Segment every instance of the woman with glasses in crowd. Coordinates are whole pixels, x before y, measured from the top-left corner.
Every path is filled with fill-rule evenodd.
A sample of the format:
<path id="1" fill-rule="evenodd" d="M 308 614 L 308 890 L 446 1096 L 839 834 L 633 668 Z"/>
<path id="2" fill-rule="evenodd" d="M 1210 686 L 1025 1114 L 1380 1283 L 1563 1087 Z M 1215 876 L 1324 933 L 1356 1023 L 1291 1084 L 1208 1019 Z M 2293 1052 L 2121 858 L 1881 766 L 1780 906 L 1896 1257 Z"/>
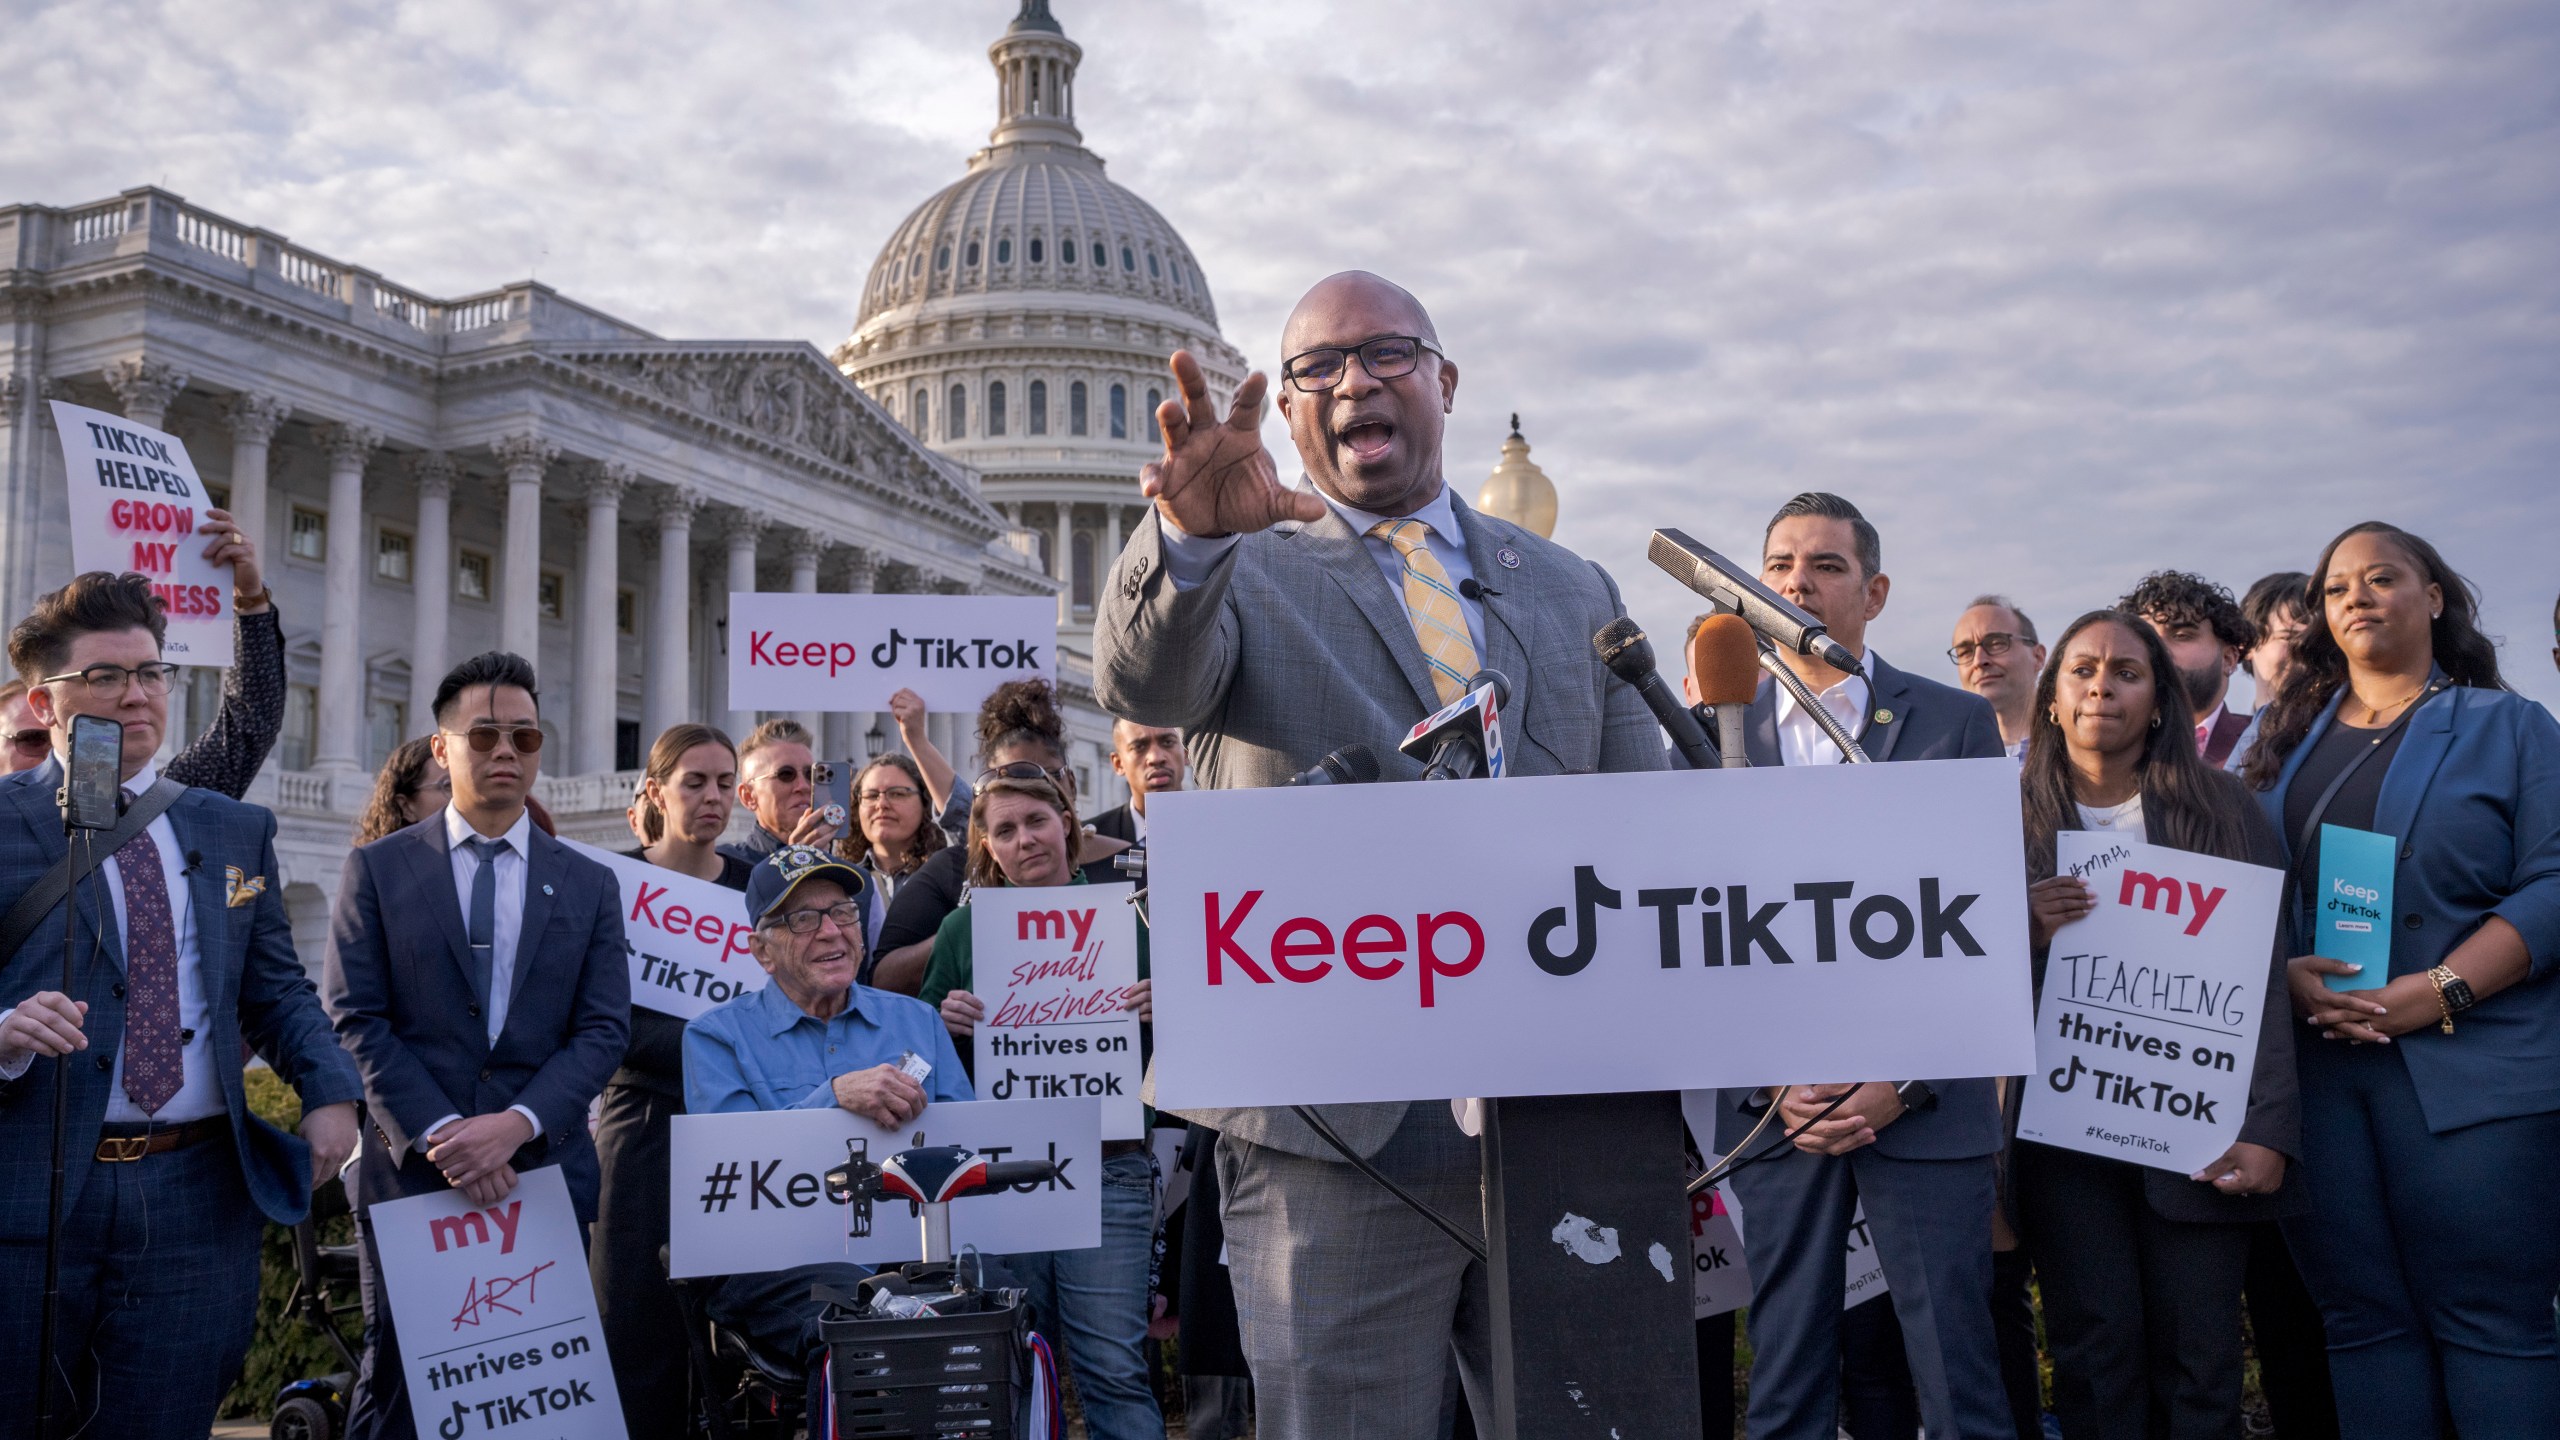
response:
<path id="1" fill-rule="evenodd" d="M 1078 802 L 1076 778 L 1067 761 L 1064 726 L 1053 687 L 1044 679 L 1009 682 L 996 688 L 982 705 L 977 724 L 979 752 L 988 774 L 1044 779 L 1056 786 L 1071 809 Z M 948 846 L 901 882 L 876 941 L 880 956 L 869 984 L 909 995 L 918 993 L 942 921 L 963 902 L 968 881 L 965 846 Z M 1087 836 L 1082 853 L 1089 864 L 1128 848 L 1124 842 Z"/>
<path id="2" fill-rule="evenodd" d="M 2054 1374 L 2054 1405 L 2064 1433 L 2078 1440 L 2220 1440 L 2240 1434 L 2243 1392 L 2242 1295 L 2253 1225 L 2297 1204 L 2283 1189 L 2288 1160 L 2300 1147 L 2290 1027 L 2285 1021 L 2285 938 L 2280 931 L 2256 1005 L 2261 1019 L 2248 1103 L 2236 1143 L 2194 1176 L 2028 1141 L 2017 1143 L 2012 1167 L 2021 1229 L 2040 1281 Z M 2106 831 L 2141 842 L 2261 865 L 2279 864 L 2276 837 L 2243 785 L 2202 762 L 2190 706 L 2167 645 L 2147 622 L 2119 611 L 2080 616 L 2062 635 L 2037 687 L 2021 781 L 2030 886 L 2030 935 L 2039 992 L 2054 931 L 2091 913 L 2096 896 L 2086 880 L 2057 872 L 2057 835 L 2066 830 Z"/>
<path id="3" fill-rule="evenodd" d="M 902 882 L 917 873 L 934 854 L 949 845 L 942 828 L 926 813 L 929 793 L 923 769 L 909 755 L 891 753 L 870 760 L 854 777 L 849 790 L 853 803 L 853 833 L 837 845 L 838 852 L 853 862 L 868 882 L 865 970 L 858 983 L 872 984 L 880 936 L 890 902 Z"/>
<path id="4" fill-rule="evenodd" d="M 1098 1249 L 1013 1256 L 1007 1261 L 1032 1298 L 1037 1329 L 1063 1343 L 1087 1424 L 1095 1440 L 1162 1440 L 1165 1432 L 1144 1357 L 1155 1219 L 1153 1163 L 1142 1140 L 1118 1140 L 1103 1145 L 1102 1242 Z M 1034 766 L 1016 760 L 978 776 L 965 853 L 970 887 L 1049 887 L 1090 883 L 1078 864 L 1084 850 L 1101 842 L 1082 830 L 1067 792 Z M 972 907 L 965 901 L 940 922 L 919 998 L 938 1009 L 965 1064 L 974 1065 L 973 1036 L 986 1008 L 973 991 Z M 1141 1019 L 1141 1050 L 1148 1048 L 1152 1018 L 1146 926 L 1140 921 L 1137 948 L 1138 982 L 1124 1002 Z"/>
<path id="5" fill-rule="evenodd" d="M 440 812 L 450 799 L 450 780 L 442 763 L 433 754 L 431 737 L 421 737 L 402 743 L 380 769 L 371 795 L 358 823 L 352 844 L 363 846 Z"/>
<path id="6" fill-rule="evenodd" d="M 2287 846 L 2289 912 L 2309 940 L 2333 880 L 2383 888 L 2388 974 L 2368 977 L 2336 958 L 2305 954 L 2290 961 L 2291 1004 L 2318 1037 L 2300 1044 L 2308 1214 L 2286 1224 L 2294 1254 L 2324 1316 L 2342 1434 L 2400 1439 L 2458 1433 L 2467 1440 L 2560 1435 L 2560 1345 L 2552 1299 L 2560 1284 L 2560 1228 L 2542 1220 L 2560 1183 L 2560 786 L 2560 727 L 2547 710 L 2504 689 L 2492 642 L 2477 629 L 2475 592 L 2423 538 L 2369 521 L 2330 541 L 2314 570 L 2288 673 L 2244 770 Z M 2357 874 L 2344 831 L 2382 836 L 2380 874 Z M 2353 976 L 2379 988 L 2331 989 Z"/>
<path id="7" fill-rule="evenodd" d="M 631 1011 L 631 1039 L 622 1064 L 603 1091 L 595 1136 L 602 1179 L 591 1247 L 601 1325 L 632 1440 L 675 1439 L 688 1433 L 687 1337 L 659 1252 L 670 1236 L 670 1119 L 684 1111 L 682 1040 L 686 1020 L 635 1004 Z M 632 814 L 642 847 L 627 853 L 658 867 L 743 893 L 753 865 L 716 848 L 735 807 L 738 758 L 730 738 L 712 726 L 686 722 L 668 728 L 652 745 Z M 743 898 L 734 918 L 744 921 Z"/>

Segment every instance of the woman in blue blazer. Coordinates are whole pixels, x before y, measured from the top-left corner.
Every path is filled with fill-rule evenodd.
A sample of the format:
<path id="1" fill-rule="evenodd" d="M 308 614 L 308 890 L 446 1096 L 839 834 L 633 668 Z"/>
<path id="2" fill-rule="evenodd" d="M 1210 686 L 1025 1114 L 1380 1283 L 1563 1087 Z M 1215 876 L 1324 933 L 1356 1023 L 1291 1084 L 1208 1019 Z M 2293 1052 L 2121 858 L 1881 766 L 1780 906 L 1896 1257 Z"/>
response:
<path id="1" fill-rule="evenodd" d="M 2245 770 L 2286 844 L 2298 934 L 2316 936 L 2312 898 L 2322 887 L 2322 836 L 2336 826 L 2390 837 L 2391 876 L 2378 923 L 2389 933 L 2389 976 L 2379 988 L 2331 990 L 2358 967 L 2313 954 L 2289 962 L 2293 1008 L 2320 1038 L 2299 1045 L 2307 1215 L 2286 1222 L 2288 1239 L 2325 1319 L 2342 1433 L 2395 1439 L 2441 1435 L 2445 1421 L 2466 1440 L 2560 1435 L 2560 1226 L 2548 1222 L 2560 1189 L 2560 839 L 2560 727 L 2546 710 L 2505 690 L 2469 585 L 2422 538 L 2370 521 L 2333 539 L 2315 569 L 2296 661 Z"/>

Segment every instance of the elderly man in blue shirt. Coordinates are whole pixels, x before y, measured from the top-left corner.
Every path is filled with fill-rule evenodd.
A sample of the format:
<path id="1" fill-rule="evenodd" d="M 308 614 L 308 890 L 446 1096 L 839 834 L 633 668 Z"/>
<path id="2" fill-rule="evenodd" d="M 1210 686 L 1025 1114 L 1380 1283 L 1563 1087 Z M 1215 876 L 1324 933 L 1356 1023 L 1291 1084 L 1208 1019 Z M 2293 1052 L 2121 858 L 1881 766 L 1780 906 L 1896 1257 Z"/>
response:
<path id="1" fill-rule="evenodd" d="M 811 846 L 786 846 L 756 865 L 746 886 L 751 952 L 771 977 L 768 985 L 708 1010 L 688 1023 L 683 1042 L 687 1110 L 691 1115 L 837 1107 L 893 1130 L 911 1124 L 931 1101 L 974 1099 L 970 1081 L 937 1014 L 917 999 L 858 984 L 855 979 L 863 957 L 866 884 L 860 871 Z M 866 1273 L 863 1267 L 841 1262 L 724 1278 L 706 1304 L 715 1322 L 751 1337 L 761 1350 L 791 1356 L 812 1367 L 821 1347 L 816 1324 L 822 1305 L 809 1297 L 813 1282 L 849 1289 Z M 931 1068 L 915 1075 L 918 1059 Z"/>

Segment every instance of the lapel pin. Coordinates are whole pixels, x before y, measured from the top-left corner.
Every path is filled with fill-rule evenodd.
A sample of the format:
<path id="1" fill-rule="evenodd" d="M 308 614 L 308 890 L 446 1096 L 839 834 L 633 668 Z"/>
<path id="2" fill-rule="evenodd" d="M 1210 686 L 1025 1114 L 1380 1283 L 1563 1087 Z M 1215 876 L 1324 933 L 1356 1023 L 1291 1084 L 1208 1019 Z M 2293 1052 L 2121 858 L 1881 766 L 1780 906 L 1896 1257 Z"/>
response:
<path id="1" fill-rule="evenodd" d="M 1509 570 L 1517 570 L 1522 562 L 1521 557 L 1517 551 L 1507 545 L 1497 549 L 1495 558 L 1502 567 Z"/>
<path id="2" fill-rule="evenodd" d="M 542 886 L 542 893 L 547 897 L 554 895 L 554 887 L 547 883 Z"/>
<path id="3" fill-rule="evenodd" d="M 1894 718 L 1892 710 L 1885 708 L 1880 708 L 1875 711 L 1874 719 L 1877 724 L 1891 724 Z"/>

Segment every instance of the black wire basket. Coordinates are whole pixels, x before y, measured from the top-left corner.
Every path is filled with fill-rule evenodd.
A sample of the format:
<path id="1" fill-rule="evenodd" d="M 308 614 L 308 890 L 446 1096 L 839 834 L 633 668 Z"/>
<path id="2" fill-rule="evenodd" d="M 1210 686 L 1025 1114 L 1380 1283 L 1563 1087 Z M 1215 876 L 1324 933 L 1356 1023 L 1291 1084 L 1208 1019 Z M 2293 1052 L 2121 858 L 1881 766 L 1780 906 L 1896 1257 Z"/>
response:
<path id="1" fill-rule="evenodd" d="M 1017 1425 L 1030 1382 L 1028 1309 L 1021 1291 L 999 1290 L 935 1298 L 936 1305 L 967 1304 L 962 1313 L 900 1318 L 863 1317 L 835 1308 L 821 1321 L 821 1335 L 828 1347 L 835 1440 L 945 1440 L 946 1436 L 1008 1440 L 1021 1433 Z"/>

